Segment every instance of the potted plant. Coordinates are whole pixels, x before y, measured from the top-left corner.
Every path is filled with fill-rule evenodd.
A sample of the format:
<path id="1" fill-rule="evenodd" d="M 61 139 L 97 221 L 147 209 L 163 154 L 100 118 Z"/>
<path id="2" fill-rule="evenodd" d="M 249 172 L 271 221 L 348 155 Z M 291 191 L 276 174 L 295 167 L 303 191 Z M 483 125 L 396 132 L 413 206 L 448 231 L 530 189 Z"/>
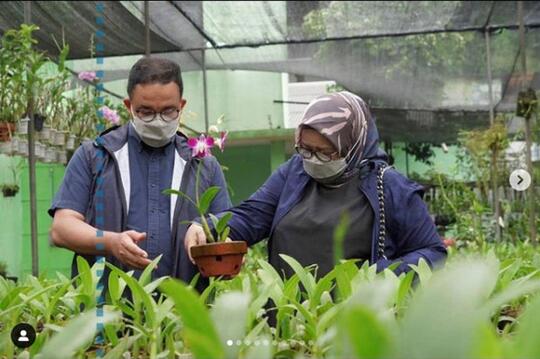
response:
<path id="1" fill-rule="evenodd" d="M 230 241 L 228 237 L 230 229 L 227 225 L 229 220 L 232 218 L 232 213 L 228 212 L 219 218 L 212 214 L 207 213 L 213 200 L 220 190 L 220 187 L 213 186 L 205 190 L 203 194 L 199 196 L 199 183 L 200 171 L 201 166 L 197 168 L 196 181 L 195 200 L 181 192 L 173 189 L 166 190 L 164 193 L 169 194 L 175 194 L 186 199 L 196 207 L 200 217 L 200 221 L 205 233 L 208 243 L 191 247 L 191 254 L 203 277 L 223 276 L 227 278 L 231 278 L 239 273 L 242 265 L 244 256 L 247 252 L 247 244 L 243 241 Z M 192 150 L 192 156 L 201 159 L 211 155 L 210 149 L 215 146 L 219 147 L 222 152 L 227 134 L 226 132 L 221 132 L 220 137 L 215 139 L 211 136 L 202 134 L 197 138 L 190 138 L 187 143 Z M 199 223 L 193 221 L 189 223 Z"/>
<path id="2" fill-rule="evenodd" d="M 18 193 L 20 188 L 18 184 L 18 174 L 26 162 L 22 159 L 20 159 L 17 164 L 11 163 L 9 167 L 10 167 L 12 175 L 13 181 L 12 183 L 5 183 L 0 186 L 4 197 L 14 197 Z"/>
<path id="3" fill-rule="evenodd" d="M 27 45 L 31 42 L 31 37 L 28 33 L 32 31 L 27 25 L 23 25 L 20 30 L 12 29 L 5 32 L 1 38 L 0 51 L 0 142 L 5 142 L 10 140 L 16 131 L 17 120 L 21 118 L 26 109 L 26 97 L 20 95 L 23 93 L 25 78 L 24 74 L 25 68 L 25 58 L 23 54 Z"/>
<path id="4" fill-rule="evenodd" d="M 4 197 L 13 197 L 18 193 L 20 189 L 18 185 L 16 184 L 2 184 L 1 186 L 2 192 Z"/>

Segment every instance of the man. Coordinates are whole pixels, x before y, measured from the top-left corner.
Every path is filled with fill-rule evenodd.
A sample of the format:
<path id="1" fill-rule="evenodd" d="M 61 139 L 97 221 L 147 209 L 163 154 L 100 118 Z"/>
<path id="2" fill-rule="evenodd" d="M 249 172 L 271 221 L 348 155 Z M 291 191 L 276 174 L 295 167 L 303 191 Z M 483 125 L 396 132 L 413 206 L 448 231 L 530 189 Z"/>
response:
<path id="1" fill-rule="evenodd" d="M 125 270 L 135 269 L 135 277 L 157 256 L 163 255 L 151 277 L 155 278 L 167 275 L 190 281 L 199 270 L 189 261 L 182 242 L 187 228 L 185 222 L 197 217 L 197 210 L 192 204 L 180 197 L 161 194 L 164 189 L 175 188 L 195 199 L 195 180 L 197 169 L 201 165 L 199 194 L 211 186 L 220 186 L 221 190 L 213 202 L 210 211 L 215 213 L 225 210 L 231 206 L 222 170 L 215 158 L 209 157 L 203 159 L 193 158 L 185 136 L 177 131 L 181 112 L 187 102 L 183 97 L 183 85 L 179 66 L 172 61 L 154 57 L 140 59 L 132 68 L 129 74 L 127 90 L 129 98 L 123 100 L 132 117 L 128 124 L 105 131 L 96 140 L 83 143 L 75 152 L 67 167 L 63 182 L 52 203 L 49 213 L 54 218 L 50 234 L 53 244 L 75 251 L 72 267 L 72 276 L 77 275 L 76 256 L 82 256 L 92 265 L 98 255 L 106 256 L 107 261 Z M 198 288 L 202 288 L 205 284 L 200 282 Z"/>

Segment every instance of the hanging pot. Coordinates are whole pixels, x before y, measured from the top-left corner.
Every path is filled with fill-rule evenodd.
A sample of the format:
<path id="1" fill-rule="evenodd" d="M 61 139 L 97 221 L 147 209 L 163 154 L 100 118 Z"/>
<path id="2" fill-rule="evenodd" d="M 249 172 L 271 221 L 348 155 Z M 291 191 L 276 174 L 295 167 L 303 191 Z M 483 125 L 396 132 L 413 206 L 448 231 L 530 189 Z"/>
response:
<path id="1" fill-rule="evenodd" d="M 50 137 L 50 133 L 51 129 L 50 125 L 48 125 L 44 124 L 42 129 L 39 135 L 40 140 L 44 141 L 44 142 L 48 141 Z"/>
<path id="2" fill-rule="evenodd" d="M 65 153 L 63 149 L 56 149 L 55 154 L 55 162 L 60 163 L 61 163 L 62 152 L 63 153 Z"/>
<path id="3" fill-rule="evenodd" d="M 66 144 L 66 149 L 69 150 L 73 150 L 75 148 L 75 144 L 76 136 L 72 134 L 71 133 L 68 137 Z"/>
<path id="4" fill-rule="evenodd" d="M 44 151 L 44 146 L 43 144 L 39 142 L 35 142 L 34 145 L 34 153 L 37 159 L 43 159 L 45 154 Z"/>
<path id="5" fill-rule="evenodd" d="M 67 154 L 65 150 L 61 150 L 57 152 L 57 156 L 58 162 L 65 165 L 66 163 L 67 165 Z"/>
<path id="6" fill-rule="evenodd" d="M 34 114 L 34 127 L 35 131 L 40 132 L 42 131 L 46 117 L 46 116 L 39 114 Z"/>
<path id="7" fill-rule="evenodd" d="M 225 276 L 227 278 L 231 278 L 239 273 L 242 265 L 244 255 L 247 251 L 247 244 L 243 241 L 231 241 L 229 242 L 222 242 L 210 243 L 191 247 L 191 254 L 203 277 Z"/>
<path id="8" fill-rule="evenodd" d="M 48 142 L 50 145 L 54 145 L 56 140 L 56 135 L 58 131 L 56 129 L 52 128 L 51 127 Z"/>
<path id="9" fill-rule="evenodd" d="M 68 131 L 57 131 L 55 137 L 55 142 L 54 144 L 58 146 L 64 146 L 66 142 L 67 132 Z"/>
<path id="10" fill-rule="evenodd" d="M 20 135 L 24 135 L 28 134 L 28 124 L 30 120 L 27 115 L 26 117 L 25 117 L 21 119 L 20 119 L 17 125 L 17 131 Z"/>
<path id="11" fill-rule="evenodd" d="M 16 129 L 16 124 L 8 122 L 0 122 L 0 142 L 4 142 L 9 141 L 12 136 L 9 134 L 13 135 L 15 133 Z"/>
<path id="12" fill-rule="evenodd" d="M 14 155 L 18 153 L 19 146 L 19 142 L 20 142 L 19 138 L 15 137 L 14 136 L 11 140 L 11 154 Z"/>
<path id="13" fill-rule="evenodd" d="M 1 185 L 2 192 L 4 197 L 13 197 L 18 193 L 20 188 L 19 187 L 18 185 L 3 185 L 2 187 Z"/>
<path id="14" fill-rule="evenodd" d="M 54 147 L 47 147 L 46 152 L 45 162 L 50 163 L 54 162 L 56 159 L 56 151 Z"/>
<path id="15" fill-rule="evenodd" d="M 8 155 L 8 156 L 12 154 L 13 145 L 12 141 L 9 141 L 5 142 L 0 142 L 0 154 Z"/>
<path id="16" fill-rule="evenodd" d="M 18 147 L 18 151 L 17 149 L 18 154 L 24 157 L 27 157 L 28 155 L 28 141 L 23 139 L 21 140 L 19 140 Z"/>

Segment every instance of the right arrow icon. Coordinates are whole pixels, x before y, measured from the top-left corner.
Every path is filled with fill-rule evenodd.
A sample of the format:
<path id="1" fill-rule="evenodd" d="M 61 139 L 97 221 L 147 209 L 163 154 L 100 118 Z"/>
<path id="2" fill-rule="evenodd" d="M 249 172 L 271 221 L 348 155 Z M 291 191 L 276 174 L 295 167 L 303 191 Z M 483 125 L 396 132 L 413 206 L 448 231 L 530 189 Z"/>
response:
<path id="1" fill-rule="evenodd" d="M 525 170 L 523 169 L 520 169 L 513 171 L 510 176 L 509 181 L 512 188 L 517 191 L 525 191 L 531 184 L 531 177 L 529 173 Z"/>

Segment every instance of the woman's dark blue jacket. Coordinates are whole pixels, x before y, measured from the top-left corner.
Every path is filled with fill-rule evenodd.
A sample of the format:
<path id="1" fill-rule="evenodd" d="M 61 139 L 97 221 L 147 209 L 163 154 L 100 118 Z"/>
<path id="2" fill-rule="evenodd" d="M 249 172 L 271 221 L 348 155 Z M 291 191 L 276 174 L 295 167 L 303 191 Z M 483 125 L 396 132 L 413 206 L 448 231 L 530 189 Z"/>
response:
<path id="1" fill-rule="evenodd" d="M 394 169 L 388 169 L 384 176 L 384 188 L 386 229 L 385 255 L 388 259 L 378 258 L 377 249 L 377 241 L 379 233 L 379 206 L 377 194 L 377 166 L 387 160 L 386 154 L 378 148 L 378 134 L 374 124 L 370 122 L 363 163 L 358 182 L 358 188 L 362 191 L 372 207 L 374 215 L 372 234 L 372 251 L 370 263 L 377 263 L 377 269 L 382 270 L 395 261 L 402 261 L 401 265 L 394 271 L 398 274 L 410 270 L 409 264 L 417 264 L 420 258 L 424 258 L 430 266 L 443 263 L 448 254 L 437 232 L 426 205 L 422 199 L 423 189 L 420 185 L 410 180 Z M 279 167 L 251 197 L 236 207 L 229 210 L 233 215 L 229 223 L 231 230 L 230 238 L 234 240 L 243 240 L 252 245 L 263 239 L 271 237 L 276 225 L 300 200 L 307 185 L 312 179 L 303 169 L 302 158 L 295 154 L 291 159 Z M 313 238 L 313 246 L 317 245 L 317 238 Z M 291 237 L 291 242 L 296 239 Z"/>

